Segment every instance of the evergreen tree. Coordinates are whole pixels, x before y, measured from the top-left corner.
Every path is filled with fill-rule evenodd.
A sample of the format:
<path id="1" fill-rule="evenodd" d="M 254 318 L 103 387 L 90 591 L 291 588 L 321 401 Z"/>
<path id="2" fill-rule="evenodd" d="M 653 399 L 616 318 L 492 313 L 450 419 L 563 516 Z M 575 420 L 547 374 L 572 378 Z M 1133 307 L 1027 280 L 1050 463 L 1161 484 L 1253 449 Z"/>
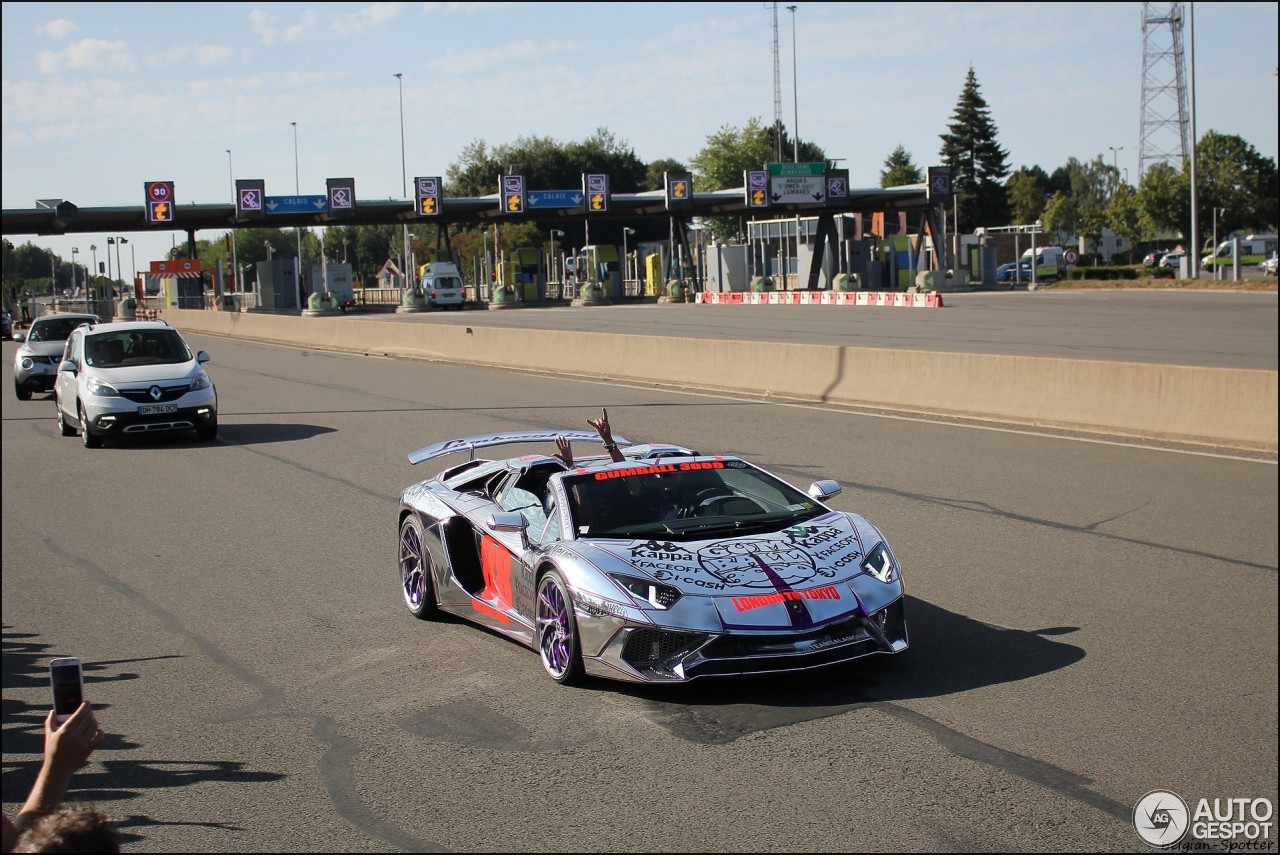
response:
<path id="1" fill-rule="evenodd" d="M 940 136 L 943 144 L 939 154 L 943 163 L 951 168 L 953 188 L 959 193 L 957 230 L 972 231 L 975 227 L 1007 224 L 1010 218 L 1003 179 L 1010 173 L 1006 161 L 1008 152 L 1000 147 L 996 140 L 997 133 L 986 103 L 981 95 L 974 70 L 970 66 L 963 90 L 946 133 Z"/>
<path id="2" fill-rule="evenodd" d="M 884 188 L 923 183 L 925 179 L 920 168 L 913 163 L 910 155 L 900 143 L 884 163 L 885 168 L 880 174 L 880 186 Z"/>

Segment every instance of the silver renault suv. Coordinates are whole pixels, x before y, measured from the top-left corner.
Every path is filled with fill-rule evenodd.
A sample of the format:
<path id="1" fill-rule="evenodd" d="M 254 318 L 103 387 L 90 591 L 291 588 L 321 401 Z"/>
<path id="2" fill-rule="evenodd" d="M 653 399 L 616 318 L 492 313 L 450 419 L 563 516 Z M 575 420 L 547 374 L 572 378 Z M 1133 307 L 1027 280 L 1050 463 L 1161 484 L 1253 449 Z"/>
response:
<path id="1" fill-rule="evenodd" d="M 87 323 L 74 330 L 67 339 L 54 390 L 59 430 L 63 436 L 81 435 L 86 448 L 100 447 L 105 436 L 184 430 L 194 430 L 201 441 L 217 437 L 217 398 L 214 384 L 202 365 L 211 359 L 206 351 L 194 354 L 180 334 L 165 321 Z"/>

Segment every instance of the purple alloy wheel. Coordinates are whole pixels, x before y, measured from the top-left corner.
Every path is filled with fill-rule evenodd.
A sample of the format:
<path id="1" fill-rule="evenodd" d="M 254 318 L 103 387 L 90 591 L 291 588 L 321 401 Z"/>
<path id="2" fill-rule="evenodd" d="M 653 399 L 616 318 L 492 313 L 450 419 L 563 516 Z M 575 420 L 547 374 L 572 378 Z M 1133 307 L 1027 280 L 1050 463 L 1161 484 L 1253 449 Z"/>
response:
<path id="1" fill-rule="evenodd" d="M 552 580 L 546 580 L 539 588 L 538 609 L 539 644 L 544 667 L 557 679 L 563 676 L 570 667 L 572 651 L 572 640 L 568 603 L 559 585 Z"/>
<path id="2" fill-rule="evenodd" d="M 402 527 L 400 541 L 400 568 L 404 598 L 408 607 L 416 612 L 422 605 L 425 594 L 425 576 L 422 545 L 416 527 L 407 521 Z"/>

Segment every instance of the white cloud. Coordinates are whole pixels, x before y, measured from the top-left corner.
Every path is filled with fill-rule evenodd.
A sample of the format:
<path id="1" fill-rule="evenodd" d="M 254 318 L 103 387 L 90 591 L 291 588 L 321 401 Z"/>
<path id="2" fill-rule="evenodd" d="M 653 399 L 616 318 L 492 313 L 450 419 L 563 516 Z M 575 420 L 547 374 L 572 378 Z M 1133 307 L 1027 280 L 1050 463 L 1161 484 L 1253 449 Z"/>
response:
<path id="1" fill-rule="evenodd" d="M 363 8 L 355 13 L 336 16 L 332 24 L 332 29 L 340 35 L 354 35 L 376 27 L 399 16 L 403 4 L 393 2 L 389 3 L 377 2 Z"/>
<path id="2" fill-rule="evenodd" d="M 71 21 L 64 19 L 56 19 L 45 24 L 38 28 L 37 31 L 57 40 L 63 40 L 71 33 L 76 30 L 76 25 Z"/>
<path id="3" fill-rule="evenodd" d="M 41 51 L 36 56 L 36 62 L 41 71 L 47 74 L 55 74 L 65 71 L 84 71 L 98 73 L 129 72 L 137 66 L 126 44 L 121 41 L 108 42 L 97 39 L 85 39 L 70 45 L 63 51 Z"/>
<path id="4" fill-rule="evenodd" d="M 296 41 L 303 37 L 308 31 L 314 28 L 316 21 L 316 15 L 314 11 L 308 10 L 303 13 L 301 20 L 297 23 L 282 29 L 275 25 L 276 17 L 264 11 L 255 9 L 250 14 L 250 20 L 254 31 L 258 36 L 263 45 L 271 45 L 277 43 L 288 43 Z"/>
<path id="5" fill-rule="evenodd" d="M 183 45 L 181 46 L 172 46 L 163 51 L 149 53 L 146 62 L 150 68 L 163 68 L 182 64 L 193 65 L 205 68 L 215 67 L 224 64 L 234 53 L 230 47 L 222 45 Z"/>

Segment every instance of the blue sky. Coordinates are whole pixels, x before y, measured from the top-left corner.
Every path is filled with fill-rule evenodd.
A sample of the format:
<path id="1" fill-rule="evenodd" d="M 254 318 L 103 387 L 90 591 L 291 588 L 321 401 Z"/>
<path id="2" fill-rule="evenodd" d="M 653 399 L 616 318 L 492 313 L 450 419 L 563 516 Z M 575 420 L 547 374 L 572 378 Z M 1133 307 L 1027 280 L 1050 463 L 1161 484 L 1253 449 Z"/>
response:
<path id="1" fill-rule="evenodd" d="M 480 139 L 494 146 L 534 136 L 576 142 L 604 126 L 645 161 L 668 157 L 687 162 L 717 129 L 774 117 L 773 3 L 24 3 L 5 2 L 3 13 L 3 208 L 30 208 L 36 199 L 65 198 L 85 207 L 141 204 L 144 180 L 174 180 L 178 203 L 231 202 L 231 178 L 265 178 L 267 195 L 293 195 L 296 181 L 302 194 L 324 194 L 327 177 L 354 177 L 358 198 L 405 198 L 403 176 L 443 175 L 467 144 Z M 794 14 L 778 5 L 781 118 L 849 169 L 853 187 L 876 186 L 885 158 L 901 143 L 919 166 L 932 165 L 971 64 L 1012 167 L 1036 164 L 1051 172 L 1070 158 L 1115 160 L 1137 182 L 1143 52 L 1142 3 L 798 3 Z M 1195 128 L 1239 135 L 1266 157 L 1277 157 L 1277 3 L 1194 3 Z M 167 233 L 131 236 L 140 269 L 172 245 Z M 105 244 L 105 234 L 58 238 L 15 236 L 51 248 L 69 261 L 71 245 Z M 399 126 L 403 88 L 404 159 Z"/>

